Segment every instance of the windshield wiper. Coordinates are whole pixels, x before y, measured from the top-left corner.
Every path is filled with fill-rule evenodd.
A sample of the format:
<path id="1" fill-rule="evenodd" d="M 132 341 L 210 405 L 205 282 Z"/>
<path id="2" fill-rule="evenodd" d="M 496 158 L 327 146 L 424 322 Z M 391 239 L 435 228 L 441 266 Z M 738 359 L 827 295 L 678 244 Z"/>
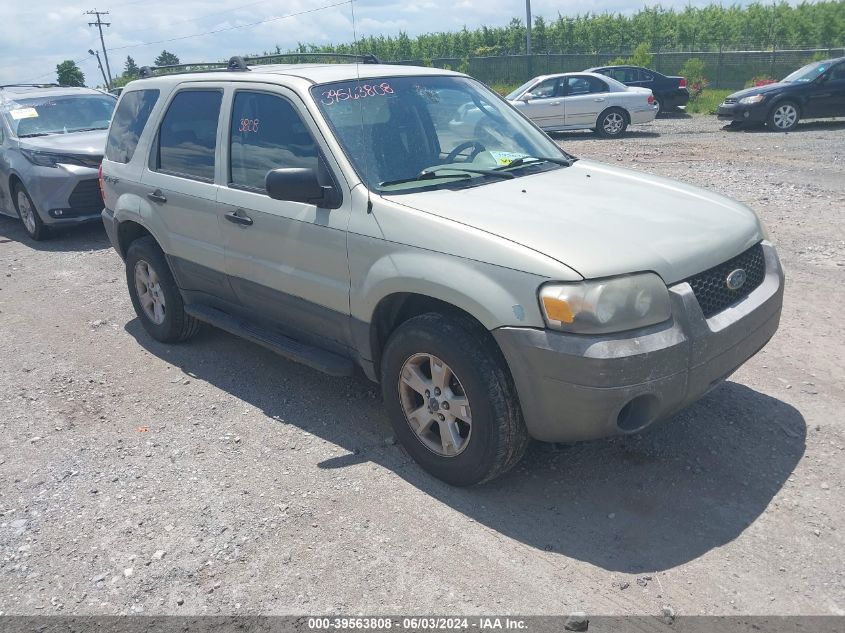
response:
<path id="1" fill-rule="evenodd" d="M 389 181 L 379 182 L 379 187 L 389 186 L 409 183 L 437 178 L 466 179 L 472 177 L 467 174 L 450 174 L 437 176 L 435 172 L 424 172 L 415 177 Z"/>
<path id="2" fill-rule="evenodd" d="M 497 170 L 503 170 L 523 166 L 527 161 L 534 162 L 549 162 L 569 167 L 578 159 L 574 158 L 569 159 L 554 157 L 542 157 L 526 156 L 524 157 L 517 158 L 506 165 L 495 168 Z"/>
<path id="3" fill-rule="evenodd" d="M 31 133 L 18 135 L 18 138 L 23 138 L 38 137 L 50 135 L 52 133 L 40 132 L 33 132 L 35 133 Z"/>
<path id="4" fill-rule="evenodd" d="M 418 176 L 410 178 L 383 182 L 379 183 L 379 187 L 389 186 L 414 182 L 443 178 L 454 179 L 466 179 L 471 178 L 470 174 L 477 174 L 493 176 L 502 179 L 513 179 L 514 175 L 507 173 L 503 173 L 495 170 L 481 169 L 472 169 L 445 167 L 439 167 L 433 170 L 426 170 L 421 172 Z M 453 171 L 461 173 L 447 174 L 441 174 L 442 171 Z"/>
<path id="5" fill-rule="evenodd" d="M 90 127 L 88 128 L 84 128 L 69 130 L 67 133 L 85 132 L 90 131 L 106 130 L 109 128 L 107 127 Z"/>

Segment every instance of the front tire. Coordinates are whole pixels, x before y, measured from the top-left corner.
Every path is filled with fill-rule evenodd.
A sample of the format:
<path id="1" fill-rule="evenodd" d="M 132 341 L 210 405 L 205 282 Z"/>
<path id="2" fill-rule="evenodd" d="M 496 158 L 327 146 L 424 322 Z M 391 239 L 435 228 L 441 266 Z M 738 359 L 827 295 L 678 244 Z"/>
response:
<path id="1" fill-rule="evenodd" d="M 767 125 L 771 130 L 781 132 L 787 132 L 793 130 L 796 126 L 800 118 L 800 112 L 797 104 L 789 101 L 777 103 L 772 109 L 767 120 Z"/>
<path id="2" fill-rule="evenodd" d="M 199 328 L 200 322 L 186 313 L 182 297 L 163 252 L 152 237 L 144 237 L 132 242 L 126 255 L 126 273 L 128 289 L 133 306 L 145 330 L 156 340 L 167 343 L 183 341 L 195 335 Z"/>
<path id="3" fill-rule="evenodd" d="M 41 241 L 47 238 L 50 230 L 45 226 L 39 215 L 36 207 L 24 186 L 19 182 L 13 186 L 13 194 L 16 210 L 26 232 L 30 238 L 36 241 Z"/>
<path id="4" fill-rule="evenodd" d="M 413 459 L 430 474 L 452 485 L 467 486 L 489 481 L 513 467 L 523 456 L 529 440 L 511 376 L 498 350 L 482 327 L 467 317 L 428 313 L 405 321 L 391 336 L 384 350 L 381 367 L 381 381 L 385 405 L 396 437 Z"/>
<path id="5" fill-rule="evenodd" d="M 596 132 L 601 136 L 605 138 L 618 138 L 624 135 L 628 124 L 628 120 L 625 112 L 618 108 L 611 108 L 600 115 L 597 122 Z"/>

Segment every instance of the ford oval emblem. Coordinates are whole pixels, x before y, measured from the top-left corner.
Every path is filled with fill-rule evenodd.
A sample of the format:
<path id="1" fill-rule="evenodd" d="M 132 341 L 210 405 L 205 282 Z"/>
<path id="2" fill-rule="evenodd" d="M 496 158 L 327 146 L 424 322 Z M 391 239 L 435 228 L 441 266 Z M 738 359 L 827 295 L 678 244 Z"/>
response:
<path id="1" fill-rule="evenodd" d="M 726 282 L 726 286 L 731 290 L 738 290 L 744 285 L 747 279 L 747 272 L 743 269 L 735 269 L 727 275 Z"/>

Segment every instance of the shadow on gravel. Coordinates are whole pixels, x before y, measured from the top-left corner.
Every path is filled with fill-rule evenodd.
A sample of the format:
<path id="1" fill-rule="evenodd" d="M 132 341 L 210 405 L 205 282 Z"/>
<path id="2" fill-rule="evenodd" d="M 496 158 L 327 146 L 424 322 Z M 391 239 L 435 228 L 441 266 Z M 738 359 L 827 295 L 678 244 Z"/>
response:
<path id="1" fill-rule="evenodd" d="M 657 119 L 672 119 L 676 120 L 679 119 L 691 119 L 692 115 L 681 109 L 675 109 L 673 110 L 667 110 L 662 112 L 658 115 Z"/>
<path id="2" fill-rule="evenodd" d="M 111 246 L 101 221 L 95 221 L 75 226 L 54 230 L 46 239 L 39 242 L 31 239 L 26 233 L 20 220 L 6 216 L 0 216 L 0 243 L 9 242 L 19 242 L 35 250 L 57 252 L 67 252 L 100 250 Z"/>
<path id="3" fill-rule="evenodd" d="M 555 140 L 579 140 L 594 139 L 599 141 L 616 142 L 623 142 L 629 139 L 634 140 L 648 138 L 657 138 L 661 136 L 658 132 L 639 130 L 635 128 L 628 128 L 624 135 L 620 138 L 605 138 L 589 130 L 578 130 L 554 132 L 548 132 L 549 136 Z"/>
<path id="4" fill-rule="evenodd" d="M 688 410 L 647 434 L 562 446 L 534 443 L 520 466 L 494 482 L 470 489 L 453 488 L 425 474 L 397 446 L 385 445 L 384 438 L 389 432 L 376 387 L 362 376 L 347 379 L 330 377 L 287 361 L 259 347 L 207 326 L 190 344 L 167 346 L 150 339 L 136 318 L 124 327 L 148 352 L 176 366 L 195 379 L 205 381 L 266 413 L 269 424 L 293 424 L 350 452 L 312 465 L 316 468 L 341 469 L 365 462 L 378 463 L 443 503 L 503 535 L 539 549 L 578 559 L 608 570 L 635 573 L 665 570 L 692 560 L 737 538 L 769 505 L 799 462 L 805 450 L 806 424 L 799 411 L 781 401 L 734 382 L 726 382 Z M 273 432 L 259 427 L 256 434 Z"/>
<path id="5" fill-rule="evenodd" d="M 756 134 L 760 133 L 767 134 L 797 134 L 809 132 L 830 131 L 836 131 L 845 130 L 845 120 L 837 120 L 824 119 L 820 120 L 800 121 L 792 131 L 786 133 L 774 131 L 763 125 L 751 127 L 745 127 L 741 126 L 735 127 L 728 124 L 722 127 L 723 130 L 731 132 L 744 132 Z"/>

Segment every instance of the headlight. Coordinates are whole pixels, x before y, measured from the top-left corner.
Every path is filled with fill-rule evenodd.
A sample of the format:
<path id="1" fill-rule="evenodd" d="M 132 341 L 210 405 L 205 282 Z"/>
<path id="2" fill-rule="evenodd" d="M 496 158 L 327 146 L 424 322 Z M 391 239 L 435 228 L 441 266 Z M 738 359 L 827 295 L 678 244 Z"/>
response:
<path id="1" fill-rule="evenodd" d="M 617 332 L 656 324 L 667 320 L 671 314 L 668 290 L 661 278 L 654 273 L 642 273 L 601 280 L 592 280 L 576 283 L 553 283 L 542 286 L 539 293 L 541 309 L 548 327 L 575 333 L 594 334 Z"/>
<path id="2" fill-rule="evenodd" d="M 21 149 L 21 154 L 32 163 L 39 166 L 48 167 L 56 167 L 61 157 L 55 154 L 33 150 Z"/>
<path id="3" fill-rule="evenodd" d="M 765 100 L 765 94 L 759 94 L 757 95 L 751 96 L 740 99 L 739 103 L 745 105 L 751 105 L 759 103 Z"/>

